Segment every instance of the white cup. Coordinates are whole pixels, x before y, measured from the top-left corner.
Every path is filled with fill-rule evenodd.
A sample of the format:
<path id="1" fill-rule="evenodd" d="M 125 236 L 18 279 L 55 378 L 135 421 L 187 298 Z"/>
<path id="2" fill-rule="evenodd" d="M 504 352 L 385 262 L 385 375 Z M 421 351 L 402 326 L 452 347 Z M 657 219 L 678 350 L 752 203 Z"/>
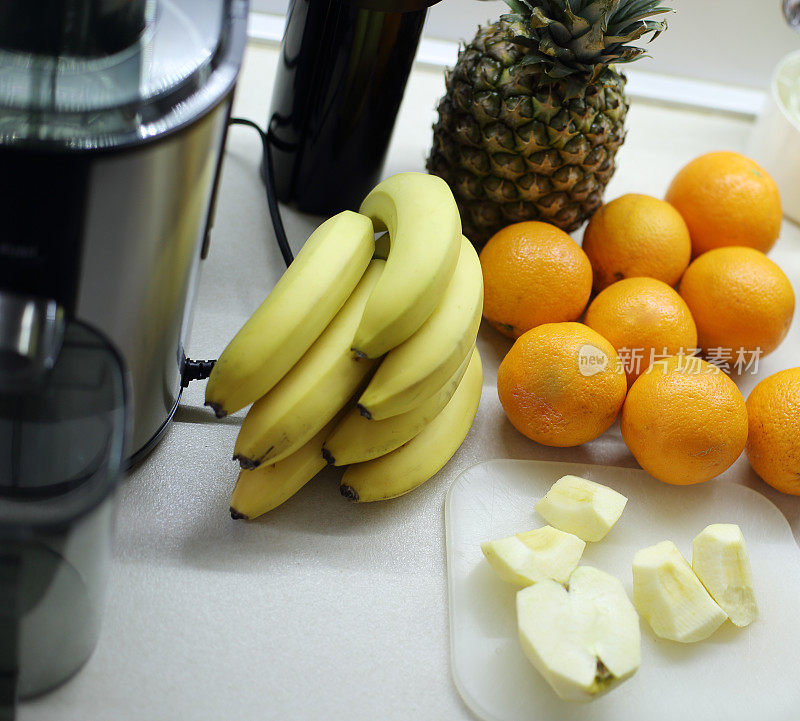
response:
<path id="1" fill-rule="evenodd" d="M 796 51 L 785 56 L 776 66 L 765 105 L 751 132 L 746 154 L 761 165 L 775 180 L 780 191 L 784 215 L 800 225 L 800 51 Z"/>

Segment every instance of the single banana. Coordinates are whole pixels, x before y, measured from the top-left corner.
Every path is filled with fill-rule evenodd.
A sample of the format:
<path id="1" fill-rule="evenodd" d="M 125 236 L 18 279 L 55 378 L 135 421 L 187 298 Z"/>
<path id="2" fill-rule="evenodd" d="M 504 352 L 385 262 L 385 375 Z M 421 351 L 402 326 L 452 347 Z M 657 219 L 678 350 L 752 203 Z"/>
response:
<path id="1" fill-rule="evenodd" d="M 326 440 L 322 450 L 328 463 L 339 466 L 368 461 L 391 452 L 409 441 L 425 428 L 445 407 L 455 392 L 470 363 L 479 365 L 480 361 L 477 349 L 473 348 L 472 352 L 436 394 L 416 408 L 406 413 L 378 421 L 368 420 L 355 408 L 348 412 Z"/>
<path id="2" fill-rule="evenodd" d="M 265 462 L 275 463 L 295 452 L 321 430 L 351 398 L 363 384 L 366 377 L 378 361 L 353 357 L 350 351 L 350 342 L 369 296 L 387 263 L 381 260 L 372 260 L 361 281 L 345 304 L 322 334 L 307 352 L 273 389 L 254 404 L 243 421 L 234 449 L 234 459 L 239 460 L 242 468 L 251 469 Z"/>
<path id="3" fill-rule="evenodd" d="M 482 372 L 481 363 L 471 363 L 455 393 L 445 408 L 422 431 L 406 444 L 388 454 L 367 462 L 352 465 L 344 472 L 339 491 L 348 499 L 359 502 L 364 502 L 395 498 L 412 490 L 430 478 L 441 469 L 455 453 L 465 439 L 474 420 L 481 397 L 482 383 Z"/>
<path id="4" fill-rule="evenodd" d="M 475 341 L 481 320 L 483 299 L 483 282 L 480 262 L 474 246 L 463 236 L 456 269 L 440 302 L 429 318 L 413 336 L 387 354 L 359 400 L 359 407 L 363 415 L 374 420 L 380 420 L 408 412 L 436 393 L 470 353 Z"/>
<path id="5" fill-rule="evenodd" d="M 350 211 L 344 211 L 325 222 L 310 236 L 290 266 L 264 301 L 229 343 L 214 366 L 206 388 L 206 403 L 220 417 L 237 411 L 258 399 L 276 385 L 316 340 L 344 304 L 361 278 L 374 252 L 374 234 L 371 221 L 366 217 Z"/>
<path id="6" fill-rule="evenodd" d="M 326 464 L 321 452 L 323 441 L 339 420 L 339 415 L 308 442 L 292 454 L 277 463 L 264 464 L 253 470 L 241 470 L 230 501 L 230 512 L 233 519 L 253 519 L 279 506 L 296 493 L 323 468 Z"/>
<path id="7" fill-rule="evenodd" d="M 361 356 L 376 358 L 403 342 L 416 332 L 436 307 L 453 273 L 459 253 L 461 233 L 461 220 L 455 200 L 449 186 L 438 177 L 422 173 L 403 173 L 392 176 L 378 185 L 364 200 L 359 212 L 371 218 L 376 231 L 389 230 L 390 246 L 386 269 L 370 298 L 352 343 L 353 351 Z"/>

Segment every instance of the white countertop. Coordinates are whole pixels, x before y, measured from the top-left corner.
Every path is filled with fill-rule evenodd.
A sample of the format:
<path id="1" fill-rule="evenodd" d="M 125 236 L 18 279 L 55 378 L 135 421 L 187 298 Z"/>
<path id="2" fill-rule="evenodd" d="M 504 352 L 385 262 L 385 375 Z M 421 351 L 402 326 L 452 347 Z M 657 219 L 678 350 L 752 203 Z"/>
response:
<path id="1" fill-rule="evenodd" d="M 496 398 L 496 368 L 511 342 L 485 327 L 478 342 L 484 362 L 484 394 L 476 422 L 465 444 L 440 474 L 415 492 L 394 501 L 360 506 L 340 497 L 334 475 L 326 470 L 282 507 L 254 522 L 231 521 L 227 506 L 238 468 L 229 459 L 242 414 L 219 422 L 203 406 L 203 384 L 192 384 L 163 442 L 125 483 L 121 493 L 108 601 L 101 638 L 93 657 L 75 678 L 50 695 L 20 705 L 19 721 L 201 721 L 221 719 L 438 720 L 473 719 L 456 692 L 450 675 L 443 504 L 448 485 L 465 468 L 489 458 L 563 460 L 636 467 L 615 426 L 599 440 L 574 449 L 545 448 L 527 440 L 509 425 Z M 279 278 L 284 268 L 269 225 L 264 192 L 259 177 L 260 142 L 252 129 L 236 127 L 230 131 L 210 255 L 202 267 L 189 356 L 214 358 Z M 743 150 L 750 126 L 744 119 L 634 102 L 628 121 L 629 132 L 607 198 L 633 191 L 662 196 L 672 175 L 688 160 L 711 149 Z M 417 67 L 412 76 L 384 173 L 424 169 L 436 102 L 443 89 L 442 73 Z M 265 125 L 277 55 L 273 48 L 249 47 L 234 112 Z M 762 491 L 788 518 L 796 537 L 800 537 L 800 499 L 782 495 L 763 485 L 742 457 L 724 476 Z M 772 257 L 783 265 L 800 256 L 800 229 L 787 223 Z M 287 231 L 297 249 L 319 220 L 286 212 Z M 783 356 L 762 361 L 762 374 L 792 364 Z M 783 348 L 800 349 L 800 322 L 795 324 Z M 754 381 L 743 379 L 745 395 Z"/>

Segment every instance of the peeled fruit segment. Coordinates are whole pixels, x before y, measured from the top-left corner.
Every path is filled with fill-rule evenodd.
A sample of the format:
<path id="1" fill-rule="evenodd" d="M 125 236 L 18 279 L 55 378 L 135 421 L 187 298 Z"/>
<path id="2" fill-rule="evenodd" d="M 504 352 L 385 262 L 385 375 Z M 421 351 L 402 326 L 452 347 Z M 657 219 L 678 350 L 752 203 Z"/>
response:
<path id="1" fill-rule="evenodd" d="M 589 701 L 633 675 L 641 663 L 641 642 L 638 616 L 619 579 L 591 566 L 580 566 L 570 576 L 567 588 L 553 580 L 545 580 L 517 592 L 517 616 L 519 636 L 525 655 L 562 699 L 573 701 Z"/>
<path id="2" fill-rule="evenodd" d="M 633 599 L 637 610 L 649 623 L 656 635 L 662 638 L 685 643 L 698 641 L 708 638 L 726 620 L 727 615 L 712 598 L 673 542 L 665 541 L 638 551 L 633 559 Z"/>
<path id="3" fill-rule="evenodd" d="M 496 573 L 502 580 L 521 586 L 527 586 L 545 579 L 553 579 L 560 583 L 566 582 L 576 567 L 582 555 L 586 543 L 579 538 L 549 526 L 484 543 L 480 546 L 486 558 Z"/>
<path id="4" fill-rule="evenodd" d="M 754 592 L 751 566 L 744 538 L 739 526 L 735 524 L 714 524 L 707 526 L 692 542 L 692 569 L 717 604 L 726 612 L 730 619 L 736 626 L 743 627 L 748 625 L 757 618 L 758 611 Z"/>
<path id="5" fill-rule="evenodd" d="M 535 506 L 538 513 L 550 524 L 563 531 L 571 533 L 586 541 L 596 542 L 601 540 L 619 519 L 627 502 L 627 498 L 611 488 L 577 476 L 568 475 L 559 479 Z"/>

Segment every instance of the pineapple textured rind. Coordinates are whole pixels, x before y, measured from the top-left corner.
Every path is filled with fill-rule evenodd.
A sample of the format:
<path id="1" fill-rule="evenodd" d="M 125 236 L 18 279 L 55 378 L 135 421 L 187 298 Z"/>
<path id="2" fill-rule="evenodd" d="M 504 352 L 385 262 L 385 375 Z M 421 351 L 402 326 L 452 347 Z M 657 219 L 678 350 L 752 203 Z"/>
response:
<path id="1" fill-rule="evenodd" d="M 655 0 L 620 0 L 599 11 L 597 2 L 570 9 L 563 0 L 535 0 L 509 3 L 518 15 L 507 15 L 483 29 L 460 52 L 455 68 L 446 75 L 446 93 L 439 104 L 428 171 L 443 178 L 452 188 L 461 213 L 464 234 L 480 248 L 500 228 L 519 221 L 538 220 L 552 223 L 569 232 L 576 229 L 601 205 L 603 192 L 615 169 L 615 154 L 626 138 L 624 126 L 628 105 L 624 92 L 625 78 L 611 64 L 634 61 L 645 51 L 627 44 L 647 33 L 659 34 L 666 24 L 644 18 L 668 11 Z"/>

